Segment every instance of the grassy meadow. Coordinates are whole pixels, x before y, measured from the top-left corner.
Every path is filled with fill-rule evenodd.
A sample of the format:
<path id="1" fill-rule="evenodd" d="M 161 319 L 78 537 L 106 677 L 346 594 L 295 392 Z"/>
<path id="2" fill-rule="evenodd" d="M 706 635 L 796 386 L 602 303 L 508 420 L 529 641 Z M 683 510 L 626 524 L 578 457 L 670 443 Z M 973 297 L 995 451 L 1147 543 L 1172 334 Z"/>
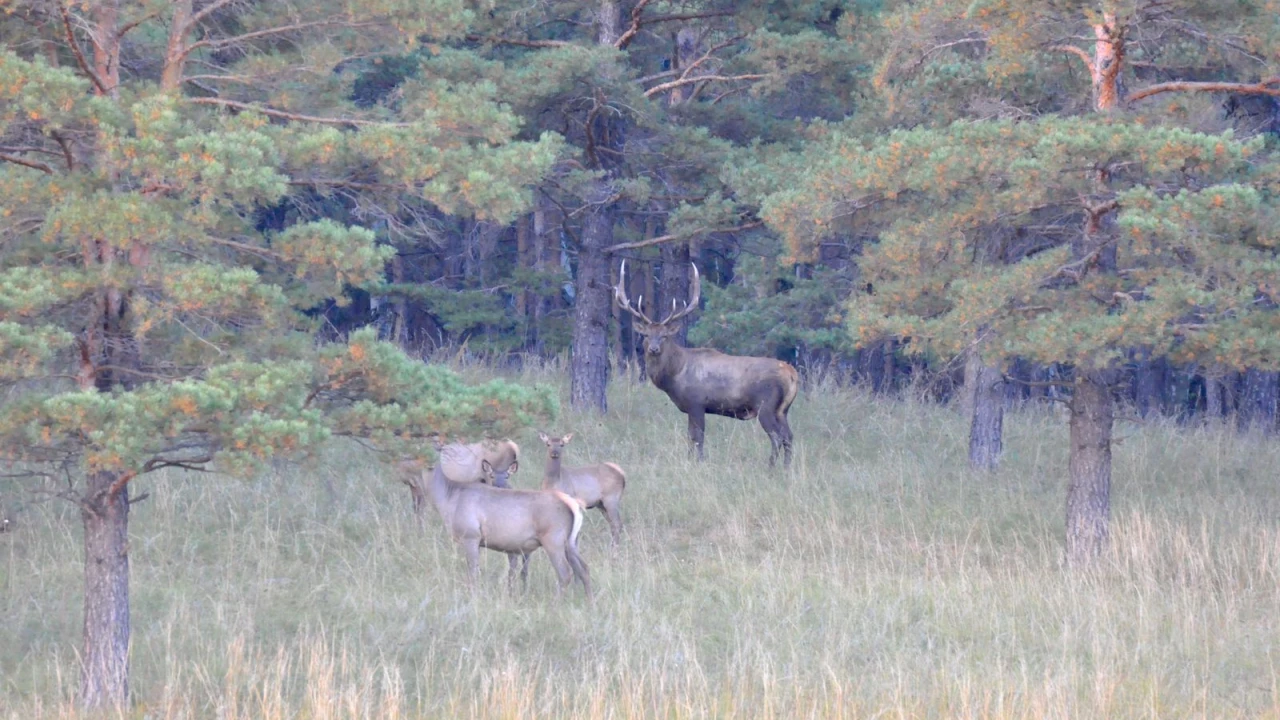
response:
<path id="1" fill-rule="evenodd" d="M 1005 465 L 990 478 L 966 470 L 967 424 L 954 408 L 874 398 L 858 389 L 809 388 L 790 412 L 798 446 L 791 471 L 767 471 L 768 442 L 756 423 L 708 419 L 708 463 L 689 461 L 684 419 L 653 386 L 613 383 L 607 419 L 566 412 L 550 431 L 575 431 L 566 464 L 613 460 L 628 472 L 624 545 L 611 553 L 604 516 L 591 511 L 580 542 L 598 594 L 590 607 L 578 587 L 559 600 L 546 556 L 533 556 L 529 592 L 513 597 L 504 592 L 505 556 L 485 552 L 483 581 L 474 595 L 467 590 L 464 563 L 432 511 L 424 533 L 414 523 L 407 490 L 364 449 L 335 443 L 315 465 L 282 465 L 249 480 L 174 471 L 144 477 L 134 490 L 151 494 L 131 514 L 133 640 L 130 718 L 415 718 L 956 717 L 977 718 L 1280 717 L 1280 442 L 1222 430 L 1121 422 L 1115 456 L 1112 551 L 1094 572 L 1070 574 L 1061 565 L 1068 429 L 1058 413 L 1031 407 L 1007 416 Z M 82 561 L 78 510 L 64 501 L 37 503 L 4 484 L 0 500 L 20 506 L 11 532 L 0 534 L 0 718 L 74 717 L 81 616 Z M 524 452 L 515 486 L 537 486 L 545 455 L 532 427 L 516 437 Z M 525 379 L 558 382 L 554 373 L 539 369 Z"/>

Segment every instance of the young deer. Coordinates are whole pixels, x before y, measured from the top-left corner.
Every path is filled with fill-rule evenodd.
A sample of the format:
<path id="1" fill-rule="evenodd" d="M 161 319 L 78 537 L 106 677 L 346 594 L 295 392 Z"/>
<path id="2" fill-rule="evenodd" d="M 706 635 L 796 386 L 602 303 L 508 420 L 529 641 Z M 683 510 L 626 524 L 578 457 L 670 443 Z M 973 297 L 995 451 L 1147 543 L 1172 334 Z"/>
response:
<path id="1" fill-rule="evenodd" d="M 436 463 L 428 482 L 425 470 L 418 469 L 427 493 L 456 543 L 462 548 L 467 560 L 470 584 L 474 586 L 479 570 L 479 549 L 483 547 L 509 555 L 508 584 L 513 585 L 517 555 L 524 559 L 522 579 L 527 578 L 527 556 L 541 546 L 545 549 L 559 578 L 558 592 L 562 592 L 576 576 L 582 583 L 588 600 L 592 595 L 589 572 L 577 549 L 577 539 L 582 523 L 582 506 L 569 495 L 558 491 L 502 489 L 480 482 L 455 482 L 447 479 L 440 464 Z M 485 461 L 486 472 L 493 473 L 493 468 Z"/>
<path id="2" fill-rule="evenodd" d="M 558 489 L 578 500 L 586 508 L 599 508 L 607 518 L 611 529 L 611 545 L 616 548 L 620 540 L 622 525 L 619 506 L 626 482 L 626 475 L 618 465 L 610 462 L 574 467 L 562 467 L 563 448 L 573 438 L 573 432 L 560 437 L 550 437 L 540 431 L 539 437 L 547 445 L 548 455 L 542 487 L 546 489 Z"/>
<path id="3" fill-rule="evenodd" d="M 484 481 L 488 479 L 484 468 L 485 462 L 496 471 L 495 476 L 496 487 L 510 487 L 506 479 L 518 471 L 519 449 L 517 444 L 509 439 L 499 441 L 485 441 L 468 444 L 454 443 L 444 446 L 440 451 L 440 461 L 447 479 L 458 482 L 477 481 Z"/>
<path id="4" fill-rule="evenodd" d="M 470 444 L 452 443 L 439 449 L 440 463 L 448 480 L 459 482 L 484 482 L 502 488 L 510 488 L 508 477 L 518 471 L 519 446 L 511 440 L 493 441 L 488 440 Z M 426 520 L 427 492 L 418 479 L 426 479 L 420 472 L 411 471 L 405 473 L 400 479 L 411 491 L 414 514 L 420 528 L 425 528 Z M 495 472 L 489 473 L 485 466 L 491 466 Z"/>

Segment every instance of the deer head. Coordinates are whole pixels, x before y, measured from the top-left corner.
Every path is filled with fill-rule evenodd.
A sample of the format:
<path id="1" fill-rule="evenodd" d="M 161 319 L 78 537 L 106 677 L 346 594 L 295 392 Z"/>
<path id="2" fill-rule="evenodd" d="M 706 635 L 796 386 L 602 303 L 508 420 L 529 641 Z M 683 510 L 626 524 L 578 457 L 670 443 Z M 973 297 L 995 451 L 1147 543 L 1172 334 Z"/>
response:
<path id="1" fill-rule="evenodd" d="M 690 313 L 698 304 L 700 297 L 700 276 L 695 265 L 691 264 L 693 275 L 689 300 L 681 307 L 673 297 L 671 311 L 664 319 L 656 322 L 642 312 L 643 296 L 640 297 L 636 307 L 632 307 L 625 291 L 625 260 L 621 263 L 619 284 L 614 287 L 615 301 L 621 309 L 625 310 L 635 318 L 634 330 L 645 337 L 644 347 L 647 355 L 657 356 L 662 353 L 665 339 L 678 332 L 680 325 L 676 322 Z"/>
<path id="2" fill-rule="evenodd" d="M 481 460 L 481 468 L 484 474 L 481 482 L 500 488 L 510 488 L 509 481 L 509 476 L 515 473 L 518 469 L 518 462 L 513 461 L 506 468 L 500 469 L 495 469 L 488 460 Z"/>
<path id="3" fill-rule="evenodd" d="M 539 437 L 546 445 L 548 449 L 548 457 L 553 460 L 558 460 L 562 457 L 563 451 L 563 447 L 569 443 L 573 436 L 573 433 L 569 433 L 561 437 L 552 437 L 543 432 L 539 432 Z"/>

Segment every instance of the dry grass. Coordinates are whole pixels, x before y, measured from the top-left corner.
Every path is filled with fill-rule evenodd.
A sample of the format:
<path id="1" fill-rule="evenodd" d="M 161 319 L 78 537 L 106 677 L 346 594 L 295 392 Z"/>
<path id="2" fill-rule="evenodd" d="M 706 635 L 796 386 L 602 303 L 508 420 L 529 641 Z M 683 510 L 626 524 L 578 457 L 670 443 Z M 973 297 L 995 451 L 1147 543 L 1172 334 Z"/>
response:
<path id="1" fill-rule="evenodd" d="M 1006 465 L 993 477 L 965 470 L 966 425 L 952 410 L 827 390 L 806 392 L 791 413 L 799 450 L 791 472 L 766 472 L 767 442 L 757 425 L 716 418 L 708 422 L 709 463 L 692 464 L 685 455 L 684 420 L 653 387 L 616 384 L 605 421 L 569 414 L 552 429 L 576 432 L 567 463 L 614 460 L 628 471 L 625 547 L 610 554 L 604 517 L 592 512 L 581 544 L 598 590 L 594 608 L 576 593 L 557 601 L 549 562 L 535 555 L 529 593 L 512 598 L 503 591 L 504 557 L 486 557 L 484 582 L 474 597 L 465 588 L 463 563 L 434 517 L 425 535 L 413 525 L 404 488 L 359 449 L 336 446 L 314 467 L 285 467 L 246 481 L 178 472 L 144 479 L 152 498 L 134 508 L 131 529 L 133 576 L 132 718 L 669 717 L 1280 718 L 1280 449 L 1274 441 L 1162 424 L 1121 428 L 1113 493 L 1113 550 L 1094 573 L 1068 575 L 1060 566 L 1067 429 L 1049 413 L 1028 410 L 1008 418 Z M 74 716 L 81 576 L 78 515 L 65 503 L 25 506 L 16 531 L 0 536 L 0 717 Z M 536 486 L 544 457 L 533 429 L 518 438 L 526 454 L 516 485 Z"/>

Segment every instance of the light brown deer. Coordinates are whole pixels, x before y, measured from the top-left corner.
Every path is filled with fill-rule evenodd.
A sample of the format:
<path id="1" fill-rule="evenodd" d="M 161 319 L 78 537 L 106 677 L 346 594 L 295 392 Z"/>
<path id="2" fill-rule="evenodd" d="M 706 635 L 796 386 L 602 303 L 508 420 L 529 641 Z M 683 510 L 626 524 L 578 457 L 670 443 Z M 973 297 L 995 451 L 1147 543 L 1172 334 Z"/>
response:
<path id="1" fill-rule="evenodd" d="M 457 482 L 484 482 L 502 488 L 510 488 L 508 478 L 518 470 L 519 446 L 509 439 L 499 441 L 487 440 L 471 444 L 453 443 L 439 449 L 440 461 L 447 479 Z M 419 484 L 420 473 L 405 473 L 401 479 L 411 492 L 414 513 L 420 527 L 424 527 L 427 502 L 426 489 Z M 487 462 L 495 471 L 489 474 L 484 466 Z"/>
<path id="2" fill-rule="evenodd" d="M 573 438 L 573 432 L 560 437 L 551 437 L 540 431 L 539 437 L 547 446 L 548 453 L 542 488 L 547 489 L 558 489 L 577 499 L 586 508 L 600 508 L 610 525 L 612 546 L 616 548 L 620 541 L 622 522 L 619 506 L 626 482 L 625 472 L 615 463 L 607 462 L 584 466 L 562 467 L 563 448 Z"/>
<path id="3" fill-rule="evenodd" d="M 499 441 L 488 440 L 481 442 L 467 444 L 455 443 L 444 446 L 440 451 L 440 461 L 447 479 L 457 482 L 486 481 L 488 477 L 483 465 L 486 461 L 495 471 L 492 484 L 498 487 L 510 487 L 507 481 L 509 477 L 517 472 L 520 449 L 516 443 L 508 439 Z"/>
<path id="4" fill-rule="evenodd" d="M 571 584 L 575 576 L 581 581 L 588 599 L 593 597 L 589 571 L 577 548 L 577 539 L 582 523 L 582 505 L 565 493 L 559 491 L 503 489 L 479 482 L 455 482 L 446 478 L 440 462 L 429 473 L 418 466 L 422 484 L 454 540 L 461 548 L 467 560 L 470 584 L 474 587 L 479 571 L 479 551 L 482 547 L 509 555 L 508 585 L 513 586 L 517 556 L 524 560 L 522 580 L 527 579 L 527 556 L 541 546 L 546 551 L 558 577 L 558 594 Z"/>

